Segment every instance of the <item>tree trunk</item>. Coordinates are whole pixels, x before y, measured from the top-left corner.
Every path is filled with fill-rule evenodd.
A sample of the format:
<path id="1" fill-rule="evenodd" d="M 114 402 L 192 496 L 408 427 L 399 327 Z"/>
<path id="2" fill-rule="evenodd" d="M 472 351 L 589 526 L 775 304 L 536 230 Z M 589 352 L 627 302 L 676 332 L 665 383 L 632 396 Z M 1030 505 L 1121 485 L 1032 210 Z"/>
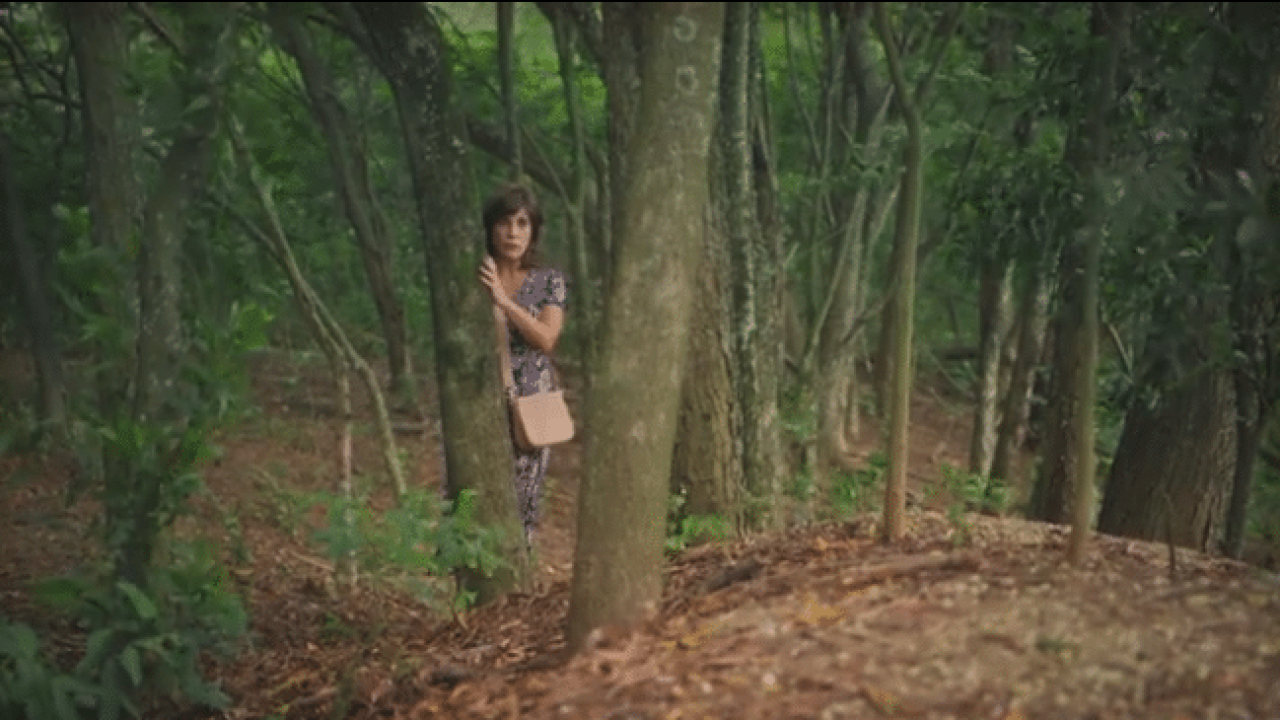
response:
<path id="1" fill-rule="evenodd" d="M 1106 119 L 1113 102 L 1117 72 L 1127 30 L 1127 11 L 1123 3 L 1095 3 L 1091 28 L 1095 36 L 1105 39 L 1105 53 L 1085 66 L 1085 81 L 1091 89 L 1087 113 L 1074 133 L 1079 143 L 1069 143 L 1068 157 L 1074 165 L 1084 199 L 1084 228 L 1065 243 L 1059 268 L 1062 299 L 1056 326 L 1051 407 L 1040 477 L 1032 503 L 1033 516 L 1058 523 L 1070 518 L 1073 526 L 1068 556 L 1074 565 L 1082 562 L 1092 522 L 1096 468 L 1094 420 L 1098 342 L 1099 265 L 1105 218 L 1102 170 L 1107 161 L 1109 140 Z"/>
<path id="2" fill-rule="evenodd" d="M 423 4 L 359 3 L 353 5 L 368 31 L 373 58 L 389 81 L 395 95 L 411 171 L 430 290 L 448 496 L 456 499 L 465 491 L 475 492 L 477 521 L 502 531 L 504 542 L 499 554 L 507 567 L 490 577 L 467 573 L 461 579 L 483 604 L 525 583 L 529 562 L 522 540 L 512 484 L 511 450 L 497 355 L 492 344 L 496 333 L 490 303 L 474 275 L 484 253 L 478 203 L 472 178 L 464 118 L 454 94 L 447 44 L 431 12 Z"/>
<path id="3" fill-rule="evenodd" d="M 94 246 L 119 258 L 122 266 L 136 254 L 135 218 L 141 203 L 137 167 L 139 131 L 136 107 L 126 92 L 125 70 L 128 65 L 128 39 L 124 19 L 128 3 L 66 3 L 64 14 L 76 62 L 82 108 L 90 234 Z M 105 283 L 92 300 L 95 310 L 104 317 L 113 317 L 132 330 L 138 320 L 136 279 L 122 272 L 115 282 Z M 134 348 L 128 346 L 113 373 L 99 373 L 96 379 L 101 413 L 110 414 L 128 399 L 135 366 Z M 105 358 L 111 350 L 98 348 Z"/>
<path id="4" fill-rule="evenodd" d="M 1107 483 L 1098 523 L 1099 532 L 1158 541 L 1170 536 L 1175 544 L 1203 551 L 1211 550 L 1219 530 L 1231 485 L 1236 453 L 1232 380 L 1227 372 L 1204 367 L 1199 372 L 1163 394 L 1154 409 L 1139 401 L 1128 413 Z"/>
<path id="5" fill-rule="evenodd" d="M 713 224 L 702 233 L 700 269 L 693 293 L 693 303 L 676 444 L 673 453 L 671 480 L 672 490 L 685 493 L 686 501 L 683 512 L 688 515 L 717 515 L 728 519 L 736 528 L 742 507 L 741 464 L 733 414 L 733 390 L 729 344 L 729 314 L 725 294 L 729 274 L 723 230 Z"/>
<path id="6" fill-rule="evenodd" d="M 283 47 L 296 61 L 303 78 L 311 110 L 325 137 L 330 163 L 343 208 L 354 234 L 387 346 L 391 385 L 406 408 L 415 405 L 416 400 L 404 307 L 395 288 L 392 270 L 393 244 L 389 236 L 388 223 L 379 206 L 369 178 L 367 160 L 363 155 L 357 131 L 339 97 L 338 89 L 330 73 L 316 53 L 299 17 L 289 4 L 274 3 L 271 7 L 268 18 Z"/>
<path id="7" fill-rule="evenodd" d="M 1028 420 L 1028 412 L 1035 373 L 1040 360 L 1044 340 L 1046 316 L 1050 295 L 1049 286 L 1041 272 L 1035 268 L 1028 268 L 1029 276 L 1019 296 L 1016 325 L 1016 349 L 1000 414 L 1001 418 L 990 474 L 992 478 L 1014 482 L 1016 456 L 1022 445 L 1023 436 Z"/>
<path id="8" fill-rule="evenodd" d="M 979 311 L 980 315 L 978 373 L 979 380 L 969 454 L 969 471 L 981 476 L 989 476 L 993 465 L 997 432 L 1002 340 L 1008 331 L 1011 284 L 1011 264 L 998 260 L 988 260 L 981 269 Z"/>
<path id="9" fill-rule="evenodd" d="M 55 325 L 52 298 L 53 293 L 40 267 L 27 230 L 24 206 L 19 195 L 12 148 L 6 135 L 0 130 L 0 247 L 8 247 L 10 256 L 15 260 L 8 268 L 13 275 L 11 280 L 18 289 L 18 296 L 31 354 L 35 366 L 38 390 L 38 411 L 40 420 L 58 433 L 66 432 L 65 389 L 61 352 Z"/>
<path id="10" fill-rule="evenodd" d="M 784 349 L 783 306 L 785 277 L 784 224 L 781 214 L 780 195 L 770 132 L 759 15 L 762 5 L 753 2 L 750 29 L 749 99 L 753 190 L 756 206 L 755 261 L 760 269 L 757 274 L 756 313 L 755 371 L 758 405 L 746 409 L 752 419 L 747 441 L 751 443 L 743 464 L 751 471 L 745 489 L 764 503 L 765 510 L 750 517 L 754 526 L 777 525 L 780 518 L 769 512 L 780 498 L 786 470 L 781 405 L 785 353 Z"/>
<path id="11" fill-rule="evenodd" d="M 753 510 L 748 519 L 754 527 L 770 524 L 769 512 L 779 492 L 781 455 L 777 381 L 781 359 L 780 338 L 774 327 L 780 310 L 776 303 L 780 269 L 775 263 L 774 237 L 766 237 L 759 222 L 753 168 L 753 100 L 760 101 L 752 89 L 752 34 L 758 22 L 758 8 L 752 3 L 734 3 L 726 7 L 725 46 L 720 76 L 719 158 L 723 189 L 723 206 L 732 276 L 732 350 L 737 439 L 745 488 Z"/>
<path id="12" fill-rule="evenodd" d="M 719 44 L 723 28 L 723 5 L 710 3 L 646 3 L 636 17 L 643 48 L 634 139 L 626 148 L 627 183 L 622 196 L 622 221 L 615 239 L 615 273 L 610 287 L 600 365 L 586 409 L 587 434 L 567 632 L 567 646 L 579 649 L 593 629 L 609 624 L 635 622 L 656 611 L 661 595 L 661 571 L 667 490 L 679 403 L 680 377 L 685 361 L 697 255 L 708 201 L 707 152 L 713 123 Z"/>
<path id="13" fill-rule="evenodd" d="M 596 354 L 596 342 L 599 336 L 598 275 L 597 268 L 603 266 L 605 258 L 596 258 L 596 262 L 592 262 L 587 237 L 587 154 L 585 129 L 576 69 L 576 26 L 562 13 L 552 13 L 550 17 L 553 27 L 567 114 L 567 130 L 572 144 L 570 188 L 565 199 L 571 264 L 575 283 L 578 335 L 581 340 L 581 357 L 584 368 L 593 368 Z M 589 380 L 590 373 L 586 372 L 583 377 Z"/>
<path id="14" fill-rule="evenodd" d="M 265 224 L 265 229 L 259 228 L 228 205 L 223 205 L 231 215 L 279 266 L 289 282 L 313 338 L 328 360 L 339 392 L 340 406 L 349 408 L 349 398 L 342 397 L 349 386 L 348 374 L 353 371 L 360 376 L 372 401 L 384 463 L 392 480 L 392 489 L 398 501 L 408 492 L 386 404 L 376 376 L 370 366 L 356 351 L 344 331 L 306 279 L 296 261 L 288 238 L 268 190 L 259 179 L 258 170 L 238 127 L 233 125 L 231 134 L 233 150 L 255 198 Z M 346 488 L 351 478 L 344 476 L 339 488 Z M 347 468 L 345 460 L 342 467 Z"/>
<path id="15" fill-rule="evenodd" d="M 876 27 L 884 46 L 895 88 L 895 98 L 908 130 L 903 163 L 902 189 L 899 196 L 895 246 L 898 263 L 895 267 L 896 288 L 893 293 L 895 310 L 893 318 L 893 379 L 890 396 L 889 441 L 889 462 L 885 494 L 885 538 L 890 541 L 901 540 L 906 530 L 905 511 L 908 453 L 908 431 L 912 382 L 913 328 L 917 250 L 923 182 L 923 144 L 921 122 L 917 100 L 907 86 L 896 43 L 883 4 L 877 2 L 875 10 Z"/>
<path id="16" fill-rule="evenodd" d="M 1229 503 L 1225 520 L 1223 547 L 1224 555 L 1238 560 L 1242 555 L 1249 503 L 1258 452 L 1262 434 L 1268 420 L 1263 410 L 1257 386 L 1246 370 L 1237 367 L 1232 374 L 1237 408 L 1235 424 L 1236 436 L 1235 458 Z"/>
<path id="17" fill-rule="evenodd" d="M 515 181 L 520 181 L 524 174 L 516 85 L 514 77 L 516 60 L 515 55 L 514 28 L 515 2 L 497 2 L 498 54 L 498 66 L 503 109 L 504 125 L 508 142 L 512 150 L 512 161 L 510 167 L 510 178 Z"/>

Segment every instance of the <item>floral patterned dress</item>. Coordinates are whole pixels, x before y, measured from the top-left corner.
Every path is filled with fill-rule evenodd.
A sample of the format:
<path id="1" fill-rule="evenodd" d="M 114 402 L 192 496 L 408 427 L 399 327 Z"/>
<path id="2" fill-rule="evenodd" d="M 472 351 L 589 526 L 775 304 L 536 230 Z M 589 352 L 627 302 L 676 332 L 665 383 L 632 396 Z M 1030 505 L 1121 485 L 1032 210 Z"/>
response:
<path id="1" fill-rule="evenodd" d="M 509 352 L 515 392 L 522 397 L 537 393 L 559 389 L 551 358 L 546 354 L 530 346 L 514 325 L 508 322 Z M 549 446 L 525 452 L 515 447 L 514 470 L 514 483 L 519 509 L 527 540 L 530 540 L 539 520 L 539 501 L 550 453 Z M 563 273 L 553 268 L 535 267 L 530 270 L 515 297 L 516 303 L 536 317 L 548 306 L 567 307 L 567 284 Z"/>

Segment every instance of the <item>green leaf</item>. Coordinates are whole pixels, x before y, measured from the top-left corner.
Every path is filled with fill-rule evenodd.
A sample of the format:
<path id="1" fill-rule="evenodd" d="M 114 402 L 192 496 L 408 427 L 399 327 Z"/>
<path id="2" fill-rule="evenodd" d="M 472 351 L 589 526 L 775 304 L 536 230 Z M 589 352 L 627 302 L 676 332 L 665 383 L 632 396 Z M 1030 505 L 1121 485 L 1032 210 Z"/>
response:
<path id="1" fill-rule="evenodd" d="M 127 581 L 120 581 L 117 588 L 130 600 L 139 618 L 146 620 L 155 620 L 158 616 L 158 610 L 150 598 L 134 584 Z"/>
<path id="2" fill-rule="evenodd" d="M 34 632 L 27 625 L 10 625 L 0 625 L 0 658 L 5 656 L 16 659 L 36 657 L 39 649 L 39 641 Z"/>
<path id="3" fill-rule="evenodd" d="M 38 599 L 53 609 L 66 612 L 80 605 L 88 589 L 88 584 L 80 578 L 66 577 L 55 577 L 42 580 L 33 584 L 33 590 Z"/>
<path id="4" fill-rule="evenodd" d="M 135 687 L 142 685 L 142 667 L 140 655 L 137 648 L 132 645 L 124 649 L 120 656 L 120 662 L 130 677 Z"/>
<path id="5" fill-rule="evenodd" d="M 91 671 L 100 666 L 105 657 L 110 643 L 116 632 L 113 628 L 107 627 L 93 632 L 89 637 L 86 643 L 86 652 L 78 666 L 77 671 Z"/>

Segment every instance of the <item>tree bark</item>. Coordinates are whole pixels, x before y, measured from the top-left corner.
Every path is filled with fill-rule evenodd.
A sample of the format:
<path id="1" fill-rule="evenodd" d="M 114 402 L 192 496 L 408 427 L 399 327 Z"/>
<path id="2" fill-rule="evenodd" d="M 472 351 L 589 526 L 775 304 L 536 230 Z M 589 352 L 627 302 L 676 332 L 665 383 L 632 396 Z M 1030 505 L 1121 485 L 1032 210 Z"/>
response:
<path id="1" fill-rule="evenodd" d="M 916 256 L 923 189 L 923 144 L 921 122 L 917 100 L 907 85 L 892 30 L 883 4 L 877 2 L 875 10 L 876 29 L 883 43 L 895 89 L 895 98 L 907 128 L 907 139 L 904 153 L 902 187 L 899 197 L 895 246 L 899 260 L 894 270 L 895 279 L 893 329 L 893 381 L 891 385 L 889 429 L 889 464 L 886 482 L 884 537 L 891 542 L 899 540 L 906 534 L 905 507 L 908 455 L 908 433 L 912 380 L 913 328 L 916 270 Z"/>
<path id="2" fill-rule="evenodd" d="M 1022 445 L 1035 373 L 1040 360 L 1045 332 L 1045 325 L 1050 294 L 1046 279 L 1038 268 L 1027 268 L 1028 276 L 1019 295 L 1016 325 L 1016 349 L 1000 414 L 1001 419 L 989 477 L 1013 482 L 1017 454 Z"/>
<path id="3" fill-rule="evenodd" d="M 1074 133 L 1079 143 L 1070 143 L 1069 155 L 1084 197 L 1084 228 L 1065 243 L 1059 268 L 1062 298 L 1054 334 L 1055 348 L 1047 440 L 1041 468 L 1042 474 L 1032 500 L 1032 513 L 1037 518 L 1054 522 L 1072 521 L 1072 533 L 1068 551 L 1072 564 L 1082 563 L 1092 523 L 1096 467 L 1094 422 L 1098 337 L 1099 265 L 1105 218 L 1102 170 L 1108 159 L 1109 135 L 1105 121 L 1115 94 L 1116 76 L 1127 30 L 1128 16 L 1124 3 L 1096 3 L 1093 10 L 1092 33 L 1105 41 L 1105 52 L 1085 66 L 1085 82 L 1092 88 L 1086 115 Z"/>
<path id="4" fill-rule="evenodd" d="M 514 77 L 516 60 L 515 55 L 514 28 L 515 2 L 497 2 L 498 54 L 498 64 L 503 111 L 504 123 L 508 143 L 512 149 L 512 161 L 510 167 L 510 176 L 513 181 L 520 181 L 524 174 L 523 159 L 515 81 Z"/>
<path id="5" fill-rule="evenodd" d="M 785 271 L 782 222 L 778 201 L 778 190 L 766 108 L 766 83 L 761 42 L 760 3 L 751 3 L 748 20 L 746 146 L 741 149 L 750 184 L 746 200 L 754 204 L 751 257 L 755 267 L 756 287 L 752 306 L 754 330 L 743 361 L 751 364 L 751 372 L 742 375 L 752 381 L 745 394 L 739 393 L 744 416 L 741 434 L 746 445 L 742 463 L 746 479 L 745 490 L 758 503 L 747 517 L 753 527 L 777 527 L 781 518 L 773 509 L 781 496 L 782 484 L 786 471 L 783 444 L 781 401 L 784 355 L 784 344 L 782 320 Z"/>
<path id="6" fill-rule="evenodd" d="M 125 91 L 125 69 L 128 64 L 128 42 L 124 19 L 128 3 L 66 3 L 64 14 L 76 63 L 83 117 L 82 122 L 91 241 L 95 247 L 109 252 L 123 260 L 137 255 L 135 221 L 141 200 L 137 163 L 139 130 L 136 107 Z M 138 316 L 136 279 L 123 273 L 96 293 L 94 309 L 104 317 L 116 317 L 126 327 L 135 328 Z M 100 411 L 108 415 L 131 395 L 130 384 L 135 376 L 135 348 L 120 348 L 123 355 L 118 372 L 97 374 Z"/>
<path id="7" fill-rule="evenodd" d="M 490 577 L 464 572 L 463 585 L 483 604 L 525 583 L 529 562 L 522 540 L 512 484 L 511 450 L 497 356 L 492 345 L 496 331 L 490 305 L 475 275 L 484 251 L 463 115 L 455 98 L 446 42 L 434 18 L 423 4 L 359 3 L 353 6 L 367 29 L 372 57 L 390 83 L 395 95 L 411 171 L 430 290 L 448 496 L 457 499 L 464 490 L 476 492 L 476 520 L 502 531 L 504 542 L 500 553 L 507 566 Z"/>
<path id="8" fill-rule="evenodd" d="M 730 276 L 723 229 L 712 223 L 706 228 L 700 240 L 699 280 L 693 289 L 692 314 L 682 387 L 677 439 L 673 452 L 671 483 L 673 492 L 683 492 L 686 498 L 683 513 L 687 515 L 719 515 L 737 526 L 742 508 L 741 462 L 733 415 L 734 402 L 729 339 L 729 314 L 725 290 Z"/>
<path id="9" fill-rule="evenodd" d="M 993 461 L 997 434 L 1002 339 L 1007 332 L 1010 298 L 1011 267 L 1006 263 L 991 261 L 981 271 L 979 309 L 980 314 L 978 374 L 979 380 L 969 454 L 969 471 L 984 477 L 990 474 Z"/>
<path id="10" fill-rule="evenodd" d="M 1138 401 L 1128 413 L 1107 483 L 1098 521 L 1099 532 L 1157 541 L 1171 537 L 1175 544 L 1203 551 L 1211 550 L 1221 525 L 1235 463 L 1235 411 L 1231 376 L 1223 371 L 1206 367 L 1162 394 L 1154 408 Z"/>
<path id="11" fill-rule="evenodd" d="M 696 260 L 708 201 L 707 154 L 713 120 L 724 6 L 717 3 L 645 3 L 635 16 L 634 37 L 642 37 L 639 93 L 632 141 L 626 148 L 626 182 L 615 249 L 615 273 L 610 286 L 599 371 L 586 407 L 587 440 L 579 505 L 573 579 L 566 634 L 569 648 L 580 648 L 592 630 L 607 624 L 630 624 L 656 611 L 661 594 L 661 570 L 667 491 L 688 333 Z"/>
<path id="12" fill-rule="evenodd" d="M 599 327 L 599 269 L 607 258 L 596 257 L 593 263 L 587 238 L 587 156 L 586 135 L 576 69 L 576 26 L 562 13 L 552 13 L 550 17 L 554 33 L 567 114 L 567 130 L 572 144 L 570 185 L 565 200 L 571 263 L 575 282 L 578 335 L 581 339 L 583 366 L 589 368 L 594 366 Z M 583 375 L 589 379 L 589 372 Z"/>

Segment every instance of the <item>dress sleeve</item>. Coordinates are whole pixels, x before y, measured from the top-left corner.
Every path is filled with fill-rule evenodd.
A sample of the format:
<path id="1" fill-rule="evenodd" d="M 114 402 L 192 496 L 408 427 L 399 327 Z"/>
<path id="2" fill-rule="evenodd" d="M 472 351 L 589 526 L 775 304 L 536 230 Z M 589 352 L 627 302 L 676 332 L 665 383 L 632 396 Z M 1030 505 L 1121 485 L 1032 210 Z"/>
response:
<path id="1" fill-rule="evenodd" d="M 544 306 L 557 306 L 563 309 L 567 307 L 568 294 L 567 281 L 563 273 L 556 269 L 550 269 L 546 278 L 546 286 L 544 292 Z"/>

